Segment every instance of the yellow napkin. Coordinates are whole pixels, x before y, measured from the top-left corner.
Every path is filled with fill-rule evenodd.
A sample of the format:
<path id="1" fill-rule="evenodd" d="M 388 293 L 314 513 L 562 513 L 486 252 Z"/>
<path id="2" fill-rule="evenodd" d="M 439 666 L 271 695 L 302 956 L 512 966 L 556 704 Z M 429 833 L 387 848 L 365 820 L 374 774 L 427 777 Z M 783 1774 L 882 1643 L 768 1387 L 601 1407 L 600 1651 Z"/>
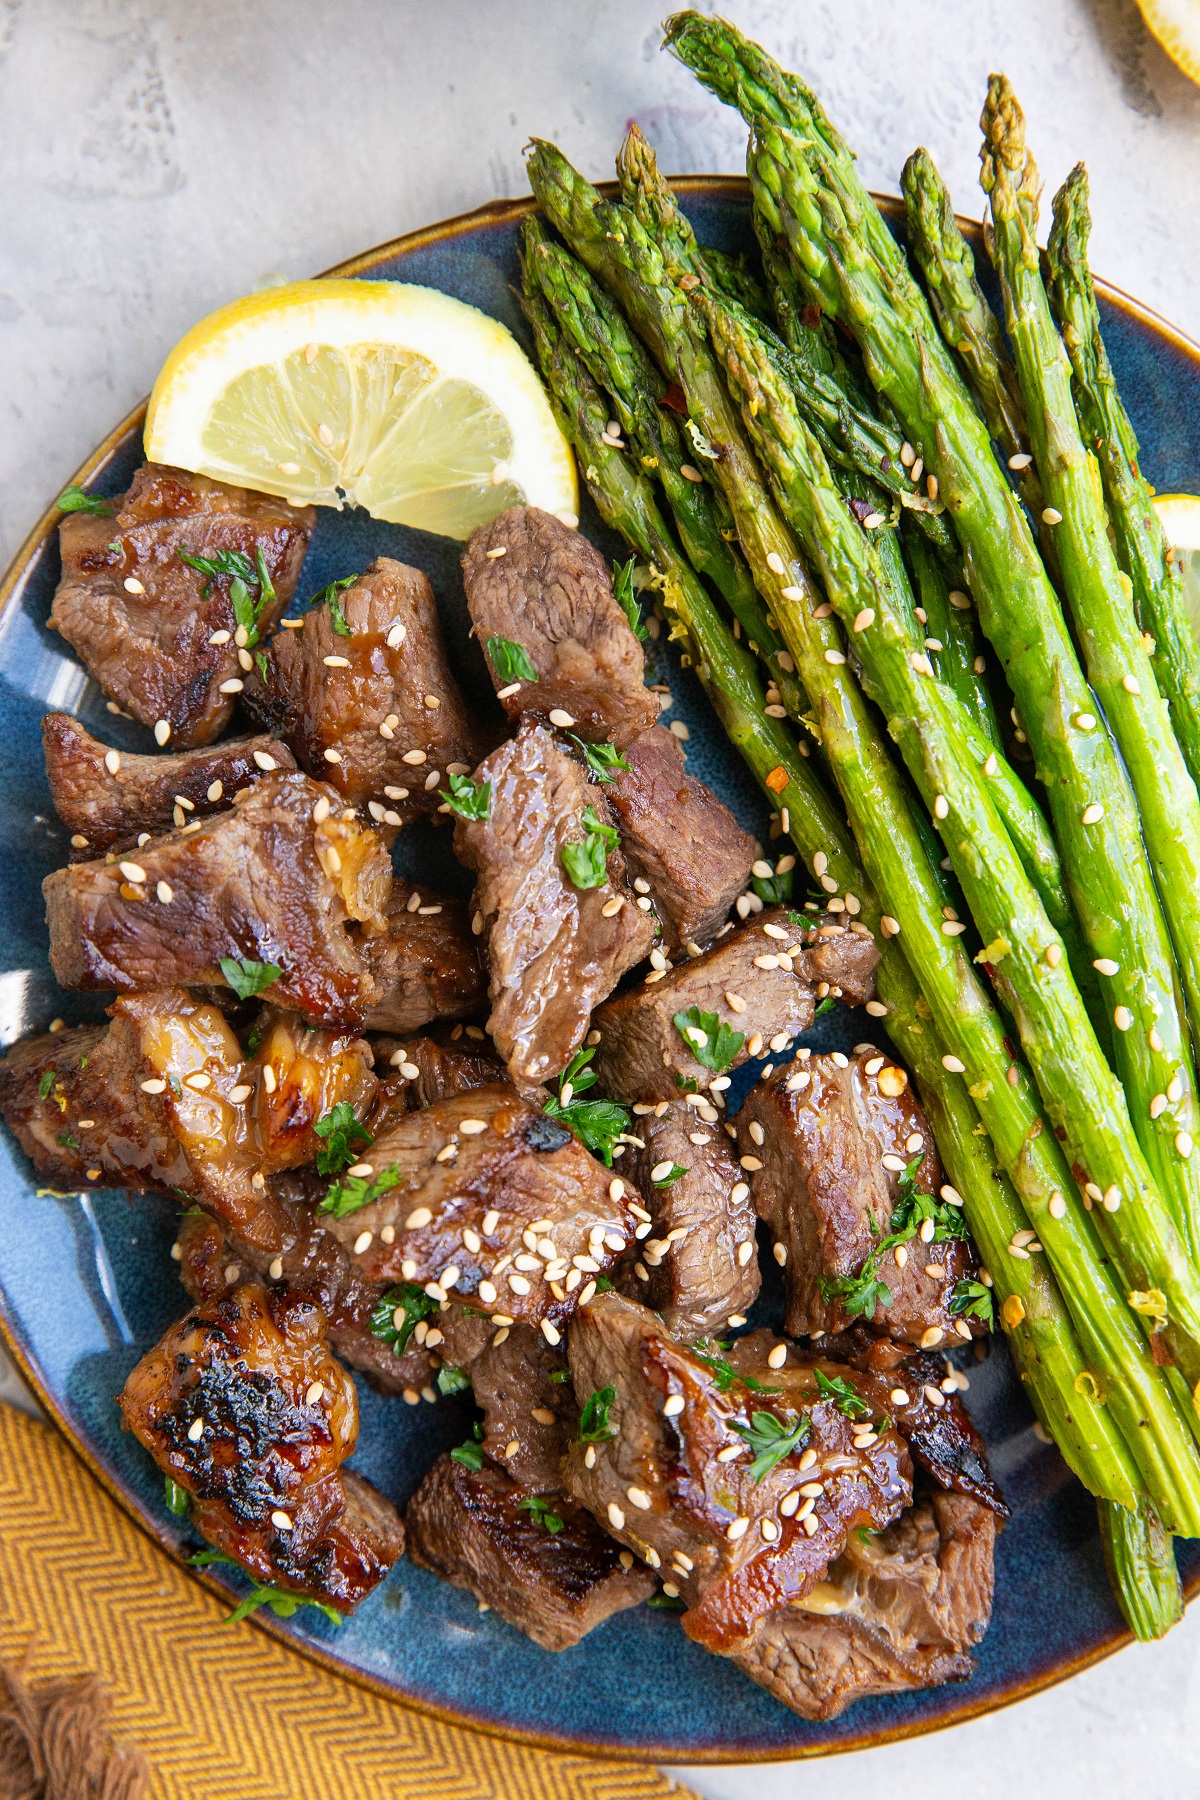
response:
<path id="1" fill-rule="evenodd" d="M 173 1564 L 109 1497 L 51 1427 L 0 1404 L 0 1659 L 17 1666 L 32 1644 L 31 1681 L 98 1673 L 113 1700 L 113 1735 L 139 1746 L 153 1768 L 152 1792 L 166 1800 L 458 1800 L 662 1800 L 687 1793 L 649 1766 L 538 1751 L 435 1721 L 326 1672 L 249 1624 L 221 1627 L 225 1608 Z"/>

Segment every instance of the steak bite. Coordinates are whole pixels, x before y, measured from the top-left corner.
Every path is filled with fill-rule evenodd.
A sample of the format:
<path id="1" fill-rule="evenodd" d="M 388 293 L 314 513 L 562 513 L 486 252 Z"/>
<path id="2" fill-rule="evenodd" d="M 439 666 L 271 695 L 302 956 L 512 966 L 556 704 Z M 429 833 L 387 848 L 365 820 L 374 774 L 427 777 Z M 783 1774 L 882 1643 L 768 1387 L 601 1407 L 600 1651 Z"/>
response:
<path id="1" fill-rule="evenodd" d="M 680 740 L 659 725 L 637 737 L 623 754 L 629 769 L 618 772 L 604 790 L 616 818 L 629 871 L 640 893 L 648 889 L 663 927 L 663 948 L 675 956 L 688 944 L 706 946 L 714 937 L 748 881 L 756 853 L 754 839 L 740 828 L 731 813 L 705 785 L 686 773 Z"/>
<path id="2" fill-rule="evenodd" d="M 74 649 L 104 693 L 135 718 L 183 749 L 213 742 L 227 726 L 250 659 L 247 646 L 265 636 L 291 601 L 317 515 L 314 510 L 172 468 L 146 463 L 108 517 L 76 513 L 63 519 L 59 531 L 63 570 L 49 622 Z M 253 611 L 257 620 L 247 634 L 243 622 Z M 240 622 L 231 589 L 238 584 Z M 185 556 L 211 565 L 196 569 Z"/>
<path id="3" fill-rule="evenodd" d="M 370 1147 L 372 1185 L 388 1184 L 368 1203 L 333 1207 L 326 1226 L 349 1249 L 368 1283 L 412 1282 L 438 1301 L 452 1294 L 470 1306 L 487 1308 L 497 1326 L 530 1323 L 554 1346 L 577 1301 L 625 1248 L 632 1234 L 625 1185 L 588 1154 L 567 1128 L 527 1103 L 510 1087 L 500 1085 L 463 1092 L 399 1119 Z M 459 1366 L 466 1366 L 464 1355 L 450 1347 L 445 1354 Z"/>
<path id="4" fill-rule="evenodd" d="M 839 1404 L 852 1420 L 891 1417 L 917 1463 L 939 1487 L 976 1499 L 1002 1520 L 1010 1513 L 987 1465 L 986 1448 L 958 1394 L 960 1379 L 940 1357 L 928 1352 L 910 1356 L 901 1367 L 885 1374 L 860 1361 L 851 1366 L 839 1359 L 798 1351 L 797 1347 L 764 1328 L 739 1338 L 727 1351 L 728 1361 L 737 1371 L 757 1377 L 771 1367 L 771 1353 L 786 1360 L 766 1378 L 803 1408 L 823 1379 L 840 1394 Z"/>
<path id="5" fill-rule="evenodd" d="M 642 1603 L 656 1588 L 653 1576 L 636 1566 L 624 1568 L 619 1549 L 585 1510 L 559 1495 L 546 1507 L 531 1507 L 531 1495 L 498 1469 L 486 1466 L 475 1472 L 445 1454 L 436 1461 L 408 1504 L 406 1515 L 409 1555 L 414 1562 L 466 1590 L 546 1650 L 564 1650 L 617 1611 Z"/>
<path id="6" fill-rule="evenodd" d="M 593 1008 L 610 993 L 623 973 L 647 955 L 656 935 L 653 921 L 636 908 L 624 879 L 625 869 L 601 790 L 588 784 L 583 768 L 543 727 L 529 724 L 481 763 L 475 778 L 491 786 L 489 816 L 480 820 L 459 819 L 455 828 L 456 853 L 478 876 L 474 900 L 489 961 L 492 1010 L 487 1026 L 515 1078 L 542 1081 L 562 1071 L 584 1039 Z M 581 880 L 596 880 L 596 886 L 579 886 L 567 865 L 580 855 L 579 846 L 590 846 L 595 865 L 574 870 Z"/>
<path id="7" fill-rule="evenodd" d="M 296 773 L 270 775 L 235 797 L 233 807 L 138 849 L 136 860 L 89 862 L 54 871 L 43 883 L 51 939 L 50 958 L 55 975 L 65 988 L 136 990 L 222 982 L 221 958 L 279 967 L 271 998 L 323 1023 L 357 1025 L 374 998 L 374 985 L 364 956 L 345 928 L 350 919 L 385 928 L 383 912 L 391 885 L 391 863 L 376 835 L 333 806 L 329 790 Z"/>
<path id="8" fill-rule="evenodd" d="M 218 746 L 165 755 L 143 755 L 117 751 L 96 740 L 72 714 L 53 712 L 42 716 L 42 734 L 51 795 L 56 812 L 71 834 L 71 861 L 82 861 L 133 848 L 144 835 L 155 837 L 229 806 L 234 795 L 269 773 L 296 768 L 289 748 L 270 736 L 230 739 Z"/>
<path id="9" fill-rule="evenodd" d="M 785 1327 L 790 1336 L 839 1332 L 859 1316 L 881 1336 L 927 1349 L 981 1333 L 982 1323 L 956 1312 L 955 1284 L 975 1276 L 977 1265 L 954 1190 L 946 1189 L 929 1124 L 914 1095 L 906 1073 L 878 1050 L 865 1050 L 851 1060 L 838 1053 L 783 1067 L 751 1090 L 738 1115 L 738 1141 L 756 1209 L 782 1248 L 787 1309 Z M 936 1198 L 948 1192 L 954 1203 Z"/>
<path id="10" fill-rule="evenodd" d="M 381 1037 L 374 1040 L 376 1063 L 390 1102 L 399 1102 L 402 1096 L 405 1110 L 418 1109 L 455 1094 L 505 1082 L 504 1066 L 482 1031 L 470 1036 L 459 1026 L 453 1036 L 450 1030 L 439 1029 L 403 1039 Z"/>
<path id="11" fill-rule="evenodd" d="M 368 1029 L 392 1033 L 409 1033 L 437 1019 L 453 1020 L 477 1014 L 486 1002 L 487 977 L 478 939 L 471 932 L 466 901 L 394 878 L 390 896 L 384 911 L 387 926 L 383 932 L 362 931 L 358 942 L 378 995 L 364 1021 Z"/>
<path id="12" fill-rule="evenodd" d="M 511 508 L 474 531 L 463 554 L 464 588 L 477 636 L 486 653 L 498 695 L 510 717 L 566 726 L 588 741 L 628 745 L 655 722 L 659 708 L 658 696 L 646 688 L 643 650 L 613 591 L 613 579 L 603 558 L 584 536 L 534 506 Z M 535 672 L 535 680 L 520 678 L 504 645 L 516 648 Z"/>
<path id="13" fill-rule="evenodd" d="M 630 1147 L 621 1169 L 637 1186 L 648 1207 L 650 1228 L 623 1257 L 615 1283 L 622 1292 L 657 1311 L 669 1333 L 685 1341 L 717 1331 L 733 1316 L 746 1314 L 759 1292 L 760 1274 L 755 1249 L 755 1217 L 749 1202 L 749 1189 L 722 1130 L 704 1124 L 684 1102 L 674 1101 L 640 1109 L 634 1132 L 645 1148 Z"/>
<path id="14" fill-rule="evenodd" d="M 200 1203 L 271 1259 L 285 1242 L 287 1230 L 266 1190 L 267 1177 L 311 1160 L 323 1146 L 314 1124 L 341 1102 L 365 1114 L 376 1090 L 367 1044 L 342 1033 L 312 1030 L 293 1015 L 268 1015 L 258 1051 L 248 1060 L 220 1009 L 180 989 L 131 996 L 114 1003 L 109 1027 L 85 1027 L 21 1041 L 0 1063 L 0 1110 L 37 1169 L 57 1186 L 120 1186 L 135 1190 L 174 1191 Z"/>
<path id="15" fill-rule="evenodd" d="M 247 677 L 246 692 L 250 708 L 290 743 L 303 769 L 332 784 L 346 804 L 369 807 L 375 822 L 396 825 L 437 809 L 448 771 L 463 774 L 473 768 L 488 746 L 467 711 L 449 664 L 431 584 L 422 572 L 382 556 L 331 600 L 311 607 L 297 627 L 281 630 L 267 647 L 267 671 Z"/>
<path id="16" fill-rule="evenodd" d="M 520 1488 L 537 1493 L 559 1493 L 562 1487 L 561 1462 L 578 1428 L 579 1414 L 563 1349 L 552 1349 L 539 1331 L 527 1325 L 515 1325 L 506 1333 L 500 1333 L 468 1366 L 476 1403 L 484 1413 L 483 1452 L 497 1463 Z"/>
<path id="17" fill-rule="evenodd" d="M 668 1337 L 656 1315 L 612 1293 L 581 1307 L 571 1330 L 569 1352 L 577 1399 L 586 1412 L 589 1395 L 615 1389 L 607 1410 L 608 1439 L 572 1447 L 564 1464 L 565 1488 L 654 1569 L 667 1569 L 688 1605 L 682 1621 L 686 1635 L 721 1655 L 742 1648 L 761 1617 L 808 1594 L 857 1528 L 877 1529 L 897 1516 L 911 1498 L 911 1463 L 903 1441 L 884 1419 L 864 1427 L 816 1389 L 798 1413 L 768 1364 L 752 1377 L 705 1349 L 688 1350 Z"/>
<path id="18" fill-rule="evenodd" d="M 873 994 L 873 972 L 879 954 L 872 938 L 827 923 L 814 928 L 782 906 L 765 911 L 721 936 L 707 952 L 664 973 L 656 970 L 643 982 L 600 1007 L 592 1023 L 601 1034 L 595 1064 L 601 1090 L 619 1100 L 673 1099 L 687 1082 L 708 1088 L 715 1073 L 723 1074 L 769 1049 L 780 1054 L 813 1022 L 817 995 L 836 993 L 856 1005 Z M 712 1015 L 718 1023 L 706 1030 L 692 1018 L 678 1026 L 676 1018 L 694 1014 Z"/>
<path id="19" fill-rule="evenodd" d="M 235 1558 L 256 1580 L 324 1601 L 342 1612 L 352 1611 L 379 1582 L 404 1549 L 403 1525 L 380 1495 L 356 1477 L 351 1491 L 339 1467 L 354 1448 L 358 1432 L 357 1396 L 352 1382 L 327 1349 L 324 1314 L 308 1300 L 247 1282 L 219 1300 L 195 1308 L 130 1372 L 120 1402 L 124 1421 L 165 1473 L 191 1496 L 191 1521 L 202 1537 Z"/>
<path id="20" fill-rule="evenodd" d="M 760 1619 L 748 1644 L 732 1653 L 735 1665 L 803 1718 L 817 1720 L 834 1719 L 855 1699 L 934 1685 L 971 1676 L 976 1665 L 968 1652 L 982 1637 L 990 1620 L 994 1579 L 995 1518 L 987 1508 L 962 1494 L 922 1493 L 900 1517 L 874 1534 L 852 1534 L 842 1552 L 807 1596 Z"/>

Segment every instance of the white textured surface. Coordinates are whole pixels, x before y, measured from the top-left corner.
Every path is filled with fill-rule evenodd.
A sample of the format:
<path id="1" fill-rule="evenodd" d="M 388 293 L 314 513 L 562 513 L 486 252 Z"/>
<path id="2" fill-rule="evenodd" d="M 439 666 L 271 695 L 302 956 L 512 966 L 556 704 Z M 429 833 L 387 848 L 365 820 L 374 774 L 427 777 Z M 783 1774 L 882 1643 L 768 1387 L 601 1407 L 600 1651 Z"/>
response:
<path id="1" fill-rule="evenodd" d="M 5 213 L 0 245 L 0 560 L 6 559 L 63 480 L 111 425 L 146 392 L 167 349 L 197 317 L 276 272 L 297 278 L 408 229 L 525 188 L 520 145 L 533 133 L 554 138 L 592 176 L 606 175 L 626 120 L 637 117 L 672 171 L 739 170 L 743 140 L 739 125 L 657 49 L 660 7 L 645 0 L 439 0 L 435 3 L 306 0 L 0 0 L 0 151 Z M 923 141 L 940 161 L 961 211 L 978 215 L 976 124 L 988 70 L 1003 67 L 1016 83 L 1049 189 L 1083 156 L 1092 172 L 1096 268 L 1199 337 L 1200 97 L 1145 33 L 1131 0 L 726 0 L 727 12 L 815 82 L 875 187 L 894 190 L 905 154 Z M 702 1793 L 745 1800 L 821 1799 L 890 1776 L 904 1793 L 940 1788 L 984 1800 L 1103 1800 L 1145 1790 L 1188 1795 L 1200 1787 L 1200 1742 L 1190 1722 L 1200 1701 L 1200 1611 L 1161 1646 L 1129 1652 L 1063 1688 L 971 1726 L 886 1750 L 815 1764 L 685 1772 Z"/>

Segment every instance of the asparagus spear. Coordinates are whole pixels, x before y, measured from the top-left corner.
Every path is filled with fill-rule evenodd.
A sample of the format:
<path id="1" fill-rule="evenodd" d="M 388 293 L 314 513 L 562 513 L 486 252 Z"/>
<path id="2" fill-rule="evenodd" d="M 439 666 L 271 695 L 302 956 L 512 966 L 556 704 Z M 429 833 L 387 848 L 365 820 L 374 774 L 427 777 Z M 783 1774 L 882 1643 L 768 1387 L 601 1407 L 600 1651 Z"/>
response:
<path id="1" fill-rule="evenodd" d="M 929 676 L 928 661 L 912 652 L 905 622 L 894 607 L 869 536 L 840 501 L 823 456 L 740 314 L 707 297 L 702 304 L 716 346 L 742 404 L 744 422 L 773 479 L 785 515 L 796 530 L 847 630 L 870 690 L 885 712 L 914 780 L 937 820 L 986 947 L 981 953 L 1010 1005 L 1048 1113 L 1074 1165 L 1086 1169 L 1103 1204 L 1093 1215 L 1134 1299 L 1154 1287 L 1159 1294 L 1154 1319 L 1141 1315 L 1148 1330 L 1169 1310 L 1181 1366 L 1200 1375 L 1200 1363 L 1189 1329 L 1195 1302 L 1193 1273 L 1169 1216 L 1154 1192 L 1127 1115 L 1123 1094 L 1094 1037 L 1061 944 L 1022 869 L 991 800 L 988 780 L 973 763 L 944 692 Z M 1087 1216 L 1068 1188 L 1051 1208 L 1029 1212 L 1073 1311 L 1085 1303 L 1075 1280 L 1081 1241 L 1089 1237 Z M 1145 1380 L 1142 1391 L 1158 1404 L 1162 1424 L 1181 1424 L 1158 1381 Z M 985 1126 L 990 1124 L 988 1096 L 979 1094 L 981 1065 L 967 1065 Z M 929 994 L 941 1036 L 950 1042 L 952 1029 Z M 957 938 L 964 926 L 951 920 L 940 928 Z"/>
<path id="2" fill-rule="evenodd" d="M 962 589 L 951 587 L 938 560 L 922 537 L 913 531 L 904 534 L 904 543 L 924 620 L 925 632 L 943 647 L 935 652 L 937 673 L 958 696 L 970 718 L 998 751 L 1002 741 L 986 679 L 986 665 L 975 630 L 969 599 Z"/>
<path id="3" fill-rule="evenodd" d="M 668 21 L 669 42 L 710 88 L 739 107 L 751 124 L 750 179 L 765 231 L 787 238 L 794 269 L 810 297 L 853 330 L 875 386 L 890 400 L 951 508 L 982 625 L 1001 659 L 1050 802 L 1056 836 L 1081 926 L 1115 1021 L 1114 1058 L 1144 1154 L 1164 1198 L 1179 1222 L 1200 1220 L 1200 1158 L 1193 1164 L 1180 1151 L 1194 1136 L 1195 1089 L 1171 943 L 1141 836 L 1141 824 L 1127 774 L 1103 725 L 1021 507 L 994 458 L 987 432 L 886 225 L 855 171 L 850 153 L 807 88 L 724 22 L 689 13 Z M 1179 1101 L 1160 1107 L 1178 1073 L 1183 1089 Z"/>
<path id="4" fill-rule="evenodd" d="M 1017 476 L 1017 487 L 1034 521 L 1040 521 L 1045 502 L 1029 447 L 1028 424 L 1017 375 L 1004 340 L 1002 328 L 977 281 L 973 254 L 959 227 L 951 198 L 927 150 L 919 149 L 908 159 L 901 176 L 908 244 L 922 274 L 932 310 L 946 344 L 958 354 L 993 439 Z"/>
<path id="5" fill-rule="evenodd" d="M 1108 533 L 1108 519 L 1095 463 L 1080 437 L 1072 397 L 1070 364 L 1054 324 L 1042 278 L 1036 242 L 1038 174 L 1026 144 L 1023 115 L 1005 77 L 992 76 L 984 113 L 983 183 L 991 202 L 994 254 L 1004 291 L 1006 315 L 1029 419 L 1032 442 L 1063 571 L 1064 586 L 1091 683 L 1117 739 L 1136 794 L 1143 833 L 1174 942 L 1193 1032 L 1200 1031 L 1200 799 L 1182 756 L 1135 618 L 1127 578 L 1122 574 Z M 1192 1062 L 1181 1044 L 1180 1070 L 1172 1078 L 1191 1090 L 1187 1118 L 1174 1117 L 1177 1153 L 1190 1156 L 1195 1096 Z"/>
<path id="6" fill-rule="evenodd" d="M 1152 500 L 1153 491 L 1140 470 L 1138 440 L 1120 397 L 1104 344 L 1087 254 L 1090 226 L 1086 170 L 1079 164 L 1056 195 L 1048 255 L 1052 276 L 1051 299 L 1071 361 L 1076 406 L 1085 441 L 1098 458 L 1121 567 L 1132 584 L 1139 625 L 1155 641 L 1150 657 L 1161 690 L 1170 703 L 1175 734 L 1193 780 L 1200 786 L 1200 656 L 1185 606 L 1181 566 L 1171 555 Z"/>
<path id="7" fill-rule="evenodd" d="M 733 536 L 732 519 L 722 493 L 700 478 L 676 414 L 664 404 L 669 390 L 640 343 L 629 330 L 619 310 L 579 260 L 550 239 L 540 219 L 530 217 L 523 226 L 523 259 L 527 287 L 535 283 L 597 384 L 609 393 L 620 427 L 646 468 L 661 482 L 690 565 L 711 580 L 770 669 L 783 706 L 793 718 L 802 719 L 809 706 L 780 635 L 771 623 L 740 552 L 727 540 Z"/>
<path id="8" fill-rule="evenodd" d="M 1124 1615 L 1135 1637 L 1144 1642 L 1162 1637 L 1183 1616 L 1183 1596 L 1171 1539 L 1151 1505 L 1143 1501 L 1133 1511 L 1105 1499 L 1097 1502 L 1101 1541 L 1110 1578 Z"/>
<path id="9" fill-rule="evenodd" d="M 944 1068 L 941 1049 L 898 943 L 884 939 L 876 982 L 896 1049 L 916 1073 L 947 1172 L 965 1203 L 967 1221 L 994 1273 L 993 1290 L 1017 1369 L 1039 1414 L 1057 1440 L 1069 1465 L 1090 1490 L 1129 1508 L 1144 1491 L 1132 1459 L 1097 1392 L 1054 1280 L 1042 1262 L 1008 1256 L 1007 1246 L 1026 1218 L 1010 1185 L 998 1171 L 963 1079 Z M 810 867 L 815 863 L 841 890 L 861 896 L 863 918 L 879 930 L 879 904 L 856 858 L 844 824 L 810 767 L 798 758 L 783 728 L 763 715 L 752 663 L 728 632 L 669 537 L 649 482 L 607 438 L 605 403 L 565 344 L 536 285 L 527 278 L 526 299 L 540 362 L 560 424 L 574 446 L 600 514 L 661 576 L 664 605 L 686 634 L 695 667 L 726 727 L 772 804 L 780 806 L 793 842 Z"/>
<path id="10" fill-rule="evenodd" d="M 707 344 L 700 340 L 654 244 L 628 210 L 607 204 L 552 147 L 535 146 L 530 173 L 539 199 L 576 252 L 616 291 L 669 372 L 680 382 L 696 428 L 721 451 L 716 465 L 759 588 L 769 594 L 813 706 L 827 757 L 842 794 L 862 862 L 889 920 L 883 934 L 900 935 L 905 953 L 937 1020 L 954 1072 L 975 1071 L 974 1093 L 1001 1159 L 1035 1226 L 1072 1183 L 1062 1152 L 1040 1113 L 1026 1075 L 1006 1044 L 1002 1026 L 957 940 L 943 933 L 942 894 L 910 812 L 904 784 L 852 677 L 835 628 L 818 613 L 798 552 L 754 461 Z M 1080 1344 L 1156 1504 L 1175 1530 L 1182 1520 L 1200 1522 L 1200 1484 L 1194 1447 L 1082 1215 L 1083 1224 L 1062 1255 L 1081 1304 L 1072 1309 Z"/>

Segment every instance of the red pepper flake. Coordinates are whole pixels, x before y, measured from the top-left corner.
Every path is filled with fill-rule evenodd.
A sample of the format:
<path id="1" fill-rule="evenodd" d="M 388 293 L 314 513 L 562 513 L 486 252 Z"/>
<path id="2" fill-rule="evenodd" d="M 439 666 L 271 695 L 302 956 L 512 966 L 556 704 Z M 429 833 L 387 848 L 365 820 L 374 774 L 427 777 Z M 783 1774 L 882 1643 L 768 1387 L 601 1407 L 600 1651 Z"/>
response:
<path id="1" fill-rule="evenodd" d="M 1151 1333 L 1149 1339 L 1152 1355 L 1152 1361 L 1156 1367 L 1167 1367 L 1175 1365 L 1176 1359 L 1171 1347 L 1163 1336 L 1158 1333 Z"/>
<path id="2" fill-rule="evenodd" d="M 822 319 L 821 309 L 816 304 L 807 304 L 800 311 L 800 322 L 806 329 L 815 330 L 819 329 Z"/>
<path id="3" fill-rule="evenodd" d="M 688 409 L 685 396 L 681 386 L 677 383 L 671 383 L 659 402 L 660 406 L 670 409 L 684 417 L 688 416 Z"/>
<path id="4" fill-rule="evenodd" d="M 780 764 L 765 776 L 765 784 L 773 793 L 782 793 L 787 786 L 789 778 L 786 769 Z"/>

